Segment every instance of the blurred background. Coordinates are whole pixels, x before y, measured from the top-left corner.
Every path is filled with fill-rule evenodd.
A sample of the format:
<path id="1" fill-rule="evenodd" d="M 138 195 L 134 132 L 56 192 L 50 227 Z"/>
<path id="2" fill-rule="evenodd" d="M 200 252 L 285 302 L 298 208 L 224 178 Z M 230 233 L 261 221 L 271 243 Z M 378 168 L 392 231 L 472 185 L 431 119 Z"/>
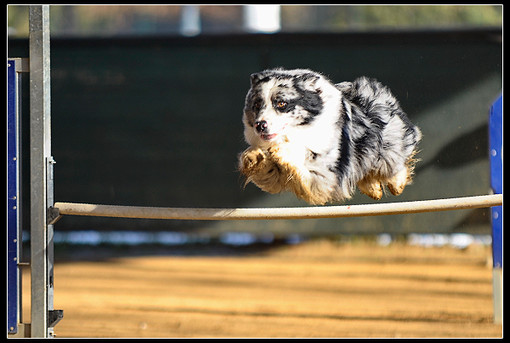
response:
<path id="1" fill-rule="evenodd" d="M 51 7 L 51 32 L 53 37 L 117 36 L 122 35 L 179 35 L 240 33 L 257 31 L 284 32 L 332 32 L 388 30 L 444 29 L 502 27 L 502 5 L 497 5 L 373 5 L 367 6 L 345 5 L 303 5 L 233 6 L 228 5 L 218 6 L 211 5 L 193 6 L 164 6 L 156 5 L 120 6 L 114 5 L 60 6 L 56 5 Z M 22 37 L 28 36 L 28 6 L 13 6 L 8 6 L 9 36 Z"/>
<path id="2" fill-rule="evenodd" d="M 492 103 L 502 92 L 502 5 L 409 6 L 393 5 L 348 6 L 344 5 L 312 6 L 262 5 L 258 6 L 171 6 L 56 5 L 50 7 L 52 88 L 52 151 L 55 161 L 55 201 L 166 207 L 264 207 L 307 206 L 291 194 L 268 195 L 250 184 L 243 190 L 243 181 L 236 170 L 237 156 L 245 147 L 241 115 L 251 73 L 273 67 L 308 68 L 321 72 L 337 83 L 364 75 L 374 77 L 391 88 L 412 121 L 420 127 L 424 135 L 414 181 L 398 199 L 388 194 L 380 202 L 419 200 L 486 194 L 490 193 L 488 151 L 488 112 Z M 55 241 L 67 244 L 154 244 L 169 245 L 221 243 L 237 245 L 291 243 L 317 237 L 377 236 L 383 243 L 399 237 L 417 241 L 423 238 L 427 244 L 443 244 L 460 239 L 469 242 L 477 238 L 490 243 L 490 217 L 488 209 L 480 209 L 397 216 L 310 220 L 201 222 L 73 217 L 64 217 L 55 225 Z M 28 6 L 8 5 L 8 57 L 28 57 Z M 28 124 L 25 117 L 23 137 L 24 223 L 29 223 L 29 175 Z M 371 203 L 375 201 L 358 193 L 348 204 Z M 26 114 L 28 103 L 28 80 L 23 85 Z"/>

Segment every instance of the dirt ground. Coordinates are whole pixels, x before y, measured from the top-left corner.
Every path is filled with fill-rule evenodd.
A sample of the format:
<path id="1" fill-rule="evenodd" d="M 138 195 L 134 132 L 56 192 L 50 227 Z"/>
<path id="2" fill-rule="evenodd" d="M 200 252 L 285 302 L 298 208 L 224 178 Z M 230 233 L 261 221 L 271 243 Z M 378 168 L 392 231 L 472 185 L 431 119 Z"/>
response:
<path id="1" fill-rule="evenodd" d="M 326 241 L 316 241 L 299 245 L 281 247 L 241 257 L 227 256 L 162 256 L 115 258 L 98 261 L 57 262 L 55 268 L 55 283 L 54 308 L 64 310 L 64 319 L 55 326 L 56 337 L 62 337 L 502 337 L 502 326 L 493 324 L 492 281 L 490 262 L 490 247 L 474 246 L 461 250 L 446 247 L 428 248 L 395 243 L 385 247 L 365 242 L 342 244 Z"/>

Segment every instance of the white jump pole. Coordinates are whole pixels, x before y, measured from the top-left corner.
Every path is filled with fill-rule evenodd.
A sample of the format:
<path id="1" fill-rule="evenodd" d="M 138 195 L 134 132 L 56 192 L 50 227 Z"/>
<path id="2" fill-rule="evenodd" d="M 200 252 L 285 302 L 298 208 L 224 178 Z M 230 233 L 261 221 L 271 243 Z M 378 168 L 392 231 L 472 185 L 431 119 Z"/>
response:
<path id="1" fill-rule="evenodd" d="M 502 194 L 440 199 L 417 201 L 356 205 L 304 207 L 282 208 L 173 208 L 151 207 L 123 206 L 91 204 L 56 202 L 53 209 L 55 211 L 54 218 L 63 215 L 109 217 L 158 219 L 195 220 L 251 220 L 284 219 L 336 218 L 343 217 L 372 216 L 416 213 L 468 209 L 498 206 L 502 204 Z"/>

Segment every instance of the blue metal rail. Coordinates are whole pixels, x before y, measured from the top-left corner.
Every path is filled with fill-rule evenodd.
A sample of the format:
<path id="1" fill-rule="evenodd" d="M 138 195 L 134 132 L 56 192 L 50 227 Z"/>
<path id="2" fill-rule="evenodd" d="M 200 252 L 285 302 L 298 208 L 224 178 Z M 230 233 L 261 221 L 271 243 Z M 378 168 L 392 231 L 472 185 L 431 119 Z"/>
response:
<path id="1" fill-rule="evenodd" d="M 491 186 L 495 194 L 502 194 L 502 110 L 502 96 L 500 96 L 493 104 L 490 110 L 489 123 L 489 134 L 490 164 Z M 502 268 L 502 206 L 497 206 L 492 208 L 492 226 L 493 262 L 493 268 Z"/>
<path id="2" fill-rule="evenodd" d="M 19 178 L 19 111 L 18 78 L 17 74 L 16 63 L 21 63 L 20 59 L 8 59 L 8 116 L 7 120 L 8 132 L 8 154 L 7 158 L 8 178 L 8 198 L 7 202 L 8 208 L 8 261 L 7 265 L 8 269 L 8 333 L 12 334 L 17 333 L 20 316 L 20 274 L 18 266 L 19 258 L 19 239 L 20 235 L 19 216 L 19 201 L 20 197 Z"/>

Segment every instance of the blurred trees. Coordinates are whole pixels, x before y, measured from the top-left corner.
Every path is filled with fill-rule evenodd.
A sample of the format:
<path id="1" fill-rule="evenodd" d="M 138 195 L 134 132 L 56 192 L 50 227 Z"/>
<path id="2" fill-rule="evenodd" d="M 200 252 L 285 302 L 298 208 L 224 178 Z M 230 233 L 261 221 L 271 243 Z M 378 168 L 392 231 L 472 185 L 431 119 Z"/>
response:
<path id="1" fill-rule="evenodd" d="M 457 28 L 479 26 L 502 26 L 502 6 L 456 5 L 368 5 L 362 6 L 346 5 L 344 6 L 284 6 L 282 10 L 282 21 L 284 29 L 291 31 L 299 31 L 303 29 L 311 30 L 330 31 L 357 30 L 390 29 L 436 29 Z"/>
<path id="2" fill-rule="evenodd" d="M 497 26 L 502 27 L 502 5 L 366 5 L 362 6 L 350 5 L 323 5 L 319 6 L 295 5 L 282 5 L 281 12 L 282 32 L 309 32 L 313 31 L 336 32 L 359 30 L 418 29 L 438 29 Z M 67 35 L 92 36 L 136 35 L 179 34 L 181 19 L 181 6 L 145 5 L 136 6 L 130 5 L 121 6 L 115 5 L 73 5 L 69 6 L 53 5 L 51 9 L 51 24 L 52 34 L 60 36 Z M 243 33 L 243 6 L 223 5 L 202 5 L 200 11 L 202 33 Z M 8 5 L 9 34 L 19 36 L 28 36 L 28 6 Z"/>

